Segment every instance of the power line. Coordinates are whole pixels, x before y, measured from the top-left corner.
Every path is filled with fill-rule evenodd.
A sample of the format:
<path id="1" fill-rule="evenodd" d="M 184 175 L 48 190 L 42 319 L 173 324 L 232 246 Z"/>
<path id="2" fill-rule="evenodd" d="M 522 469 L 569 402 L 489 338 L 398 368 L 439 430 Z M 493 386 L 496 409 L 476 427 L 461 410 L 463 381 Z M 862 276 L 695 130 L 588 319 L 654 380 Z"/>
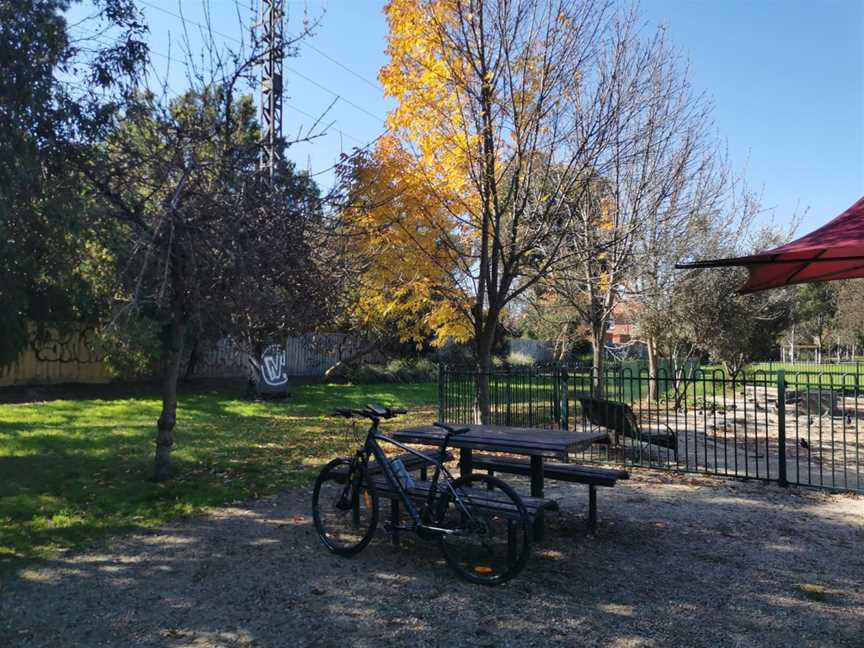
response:
<path id="1" fill-rule="evenodd" d="M 323 116 L 316 116 L 298 107 L 286 102 L 284 105 L 292 110 L 309 118 L 315 120 L 321 120 Z M 341 129 L 337 129 L 340 134 L 360 144 L 364 144 L 364 140 L 351 135 Z"/>
<path id="2" fill-rule="evenodd" d="M 194 25 L 202 29 L 206 29 L 214 34 L 221 36 L 240 44 L 244 44 L 242 40 L 234 36 L 219 32 L 211 27 L 190 19 L 186 18 L 180 14 L 176 13 L 147 1 L 148 0 L 139 0 L 141 4 L 150 7 L 167 15 L 171 16 L 189 24 Z"/>
<path id="3" fill-rule="evenodd" d="M 353 153 L 349 155 L 343 160 L 317 172 L 310 174 L 310 177 L 315 177 L 329 172 L 333 170 L 341 164 L 355 157 L 376 143 L 387 134 L 388 130 L 384 130 L 377 136 L 362 146 L 357 148 Z"/>
<path id="4" fill-rule="evenodd" d="M 315 177 L 330 172 L 346 160 L 352 159 L 375 144 L 390 131 L 386 128 L 371 140 L 365 141 L 339 128 L 338 133 L 359 144 L 355 151 L 339 162 L 311 174 L 310 177 Z M 149 53 L 160 57 L 172 63 L 188 67 L 188 62 L 179 60 L 163 53 L 148 48 Z M 95 41 L 104 45 L 114 44 L 103 36 L 92 35 L 81 31 L 78 35 L 85 39 Z M 318 120 L 322 118 L 286 101 L 285 106 L 313 120 Z M 73 82 L 70 84 L 83 89 L 87 87 L 82 84 Z M 153 68 L 150 73 L 158 77 L 156 81 L 163 82 Z M 180 95 L 169 86 L 167 86 L 176 95 Z"/>
<path id="5" fill-rule="evenodd" d="M 193 25 L 239 44 L 243 44 L 242 40 L 236 37 L 216 30 L 211 27 L 154 4 L 146 0 L 140 0 L 141 4 L 152 8 L 181 21 L 187 24 Z M 320 83 L 292 68 L 285 66 L 287 71 L 303 79 L 328 93 L 359 111 L 383 123 L 385 120 L 379 115 L 373 113 Z M 356 77 L 378 90 L 382 90 L 380 85 L 374 83 L 367 78 L 347 66 L 325 52 L 307 42 L 300 43 L 311 49 Z"/>
<path id="6" fill-rule="evenodd" d="M 375 114 L 350 100 L 346 98 L 341 94 L 316 81 L 292 68 L 284 67 L 287 71 L 303 79 L 328 93 L 357 110 L 385 124 L 386 120 L 379 115 Z M 185 24 L 190 24 L 243 45 L 242 40 L 234 36 L 215 30 L 208 26 L 154 4 L 148 0 L 140 0 L 141 4 L 145 5 L 180 20 Z M 375 83 L 325 52 L 304 40 L 300 44 L 311 49 L 372 87 L 378 90 L 382 89 L 380 85 Z M 439 106 L 432 102 L 423 102 L 443 116 L 446 116 Z"/>
<path id="7" fill-rule="evenodd" d="M 381 85 L 370 80 L 366 77 L 355 71 L 308 42 L 303 41 L 301 44 L 305 47 L 309 48 L 362 81 L 371 87 L 377 90 L 382 90 Z"/>
<path id="8" fill-rule="evenodd" d="M 285 69 L 330 94 L 345 103 L 353 107 L 357 110 L 383 123 L 385 121 L 380 115 L 376 115 L 334 91 L 330 89 L 309 77 L 287 66 L 286 65 Z"/>
<path id="9" fill-rule="evenodd" d="M 302 40 L 301 45 L 312 50 L 362 81 L 377 90 L 381 90 L 380 84 L 376 83 L 310 43 Z M 243 45 L 243 41 L 235 36 L 222 33 L 218 31 L 211 29 L 204 25 L 164 8 L 154 4 L 146 0 L 140 0 L 141 4 L 145 5 L 173 17 L 195 25 L 204 29 L 209 29 L 213 33 Z"/>
<path id="10" fill-rule="evenodd" d="M 188 62 L 180 60 L 155 50 L 148 48 L 148 53 L 155 55 L 177 65 L 188 67 Z M 104 45 L 111 45 L 112 43 L 103 37 L 94 35 L 89 35 L 82 32 L 76 35 L 89 40 L 93 40 Z M 297 112 L 317 121 L 321 116 L 317 116 L 293 104 L 287 103 L 285 105 Z M 340 128 L 338 132 L 359 144 L 363 144 L 367 141 L 350 134 Z M 169 89 L 176 94 L 181 94 L 174 91 L 169 85 Z M 381 137 L 379 136 L 372 141 L 376 141 Z M 161 83 L 162 79 L 156 78 Z M 151 71 L 155 74 L 155 70 Z"/>

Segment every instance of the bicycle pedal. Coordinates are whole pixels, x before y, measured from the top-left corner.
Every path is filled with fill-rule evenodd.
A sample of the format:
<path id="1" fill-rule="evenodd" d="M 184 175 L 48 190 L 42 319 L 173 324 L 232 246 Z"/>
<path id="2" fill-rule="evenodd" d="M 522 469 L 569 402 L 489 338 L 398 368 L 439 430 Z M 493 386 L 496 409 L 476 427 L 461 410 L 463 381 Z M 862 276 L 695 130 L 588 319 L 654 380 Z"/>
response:
<path id="1" fill-rule="evenodd" d="M 385 532 L 389 533 L 394 530 L 399 531 L 404 531 L 413 532 L 415 529 L 415 527 L 411 525 L 394 525 L 388 522 L 384 522 L 384 528 Z"/>

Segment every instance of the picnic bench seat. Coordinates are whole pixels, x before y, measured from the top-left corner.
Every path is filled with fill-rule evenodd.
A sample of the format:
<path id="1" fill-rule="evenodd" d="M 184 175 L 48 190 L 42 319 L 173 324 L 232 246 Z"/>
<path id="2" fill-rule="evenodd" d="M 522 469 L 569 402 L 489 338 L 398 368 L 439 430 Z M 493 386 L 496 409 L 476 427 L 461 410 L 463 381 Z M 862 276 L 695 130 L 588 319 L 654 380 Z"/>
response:
<path id="1" fill-rule="evenodd" d="M 516 515 L 517 511 L 511 502 L 498 499 L 491 493 L 483 488 L 465 488 L 466 493 L 476 507 L 506 516 L 511 515 Z M 399 494 L 389 483 L 382 473 L 372 477 L 378 497 L 391 500 L 391 513 L 390 528 L 393 543 L 398 545 L 398 537 L 400 513 L 399 508 L 400 503 Z M 529 516 L 533 520 L 544 511 L 558 511 L 558 503 L 551 499 L 525 496 L 520 496 Z M 414 481 L 414 485 L 407 493 L 419 503 L 424 503 L 431 485 L 431 480 Z"/>
<path id="2" fill-rule="evenodd" d="M 635 415 L 628 404 L 590 397 L 580 397 L 579 400 L 584 414 L 592 424 L 613 431 L 615 435 L 615 446 L 619 445 L 619 437 L 623 436 L 654 445 L 671 449 L 677 462 L 678 439 L 674 431 L 667 424 L 664 431 L 641 429 Z"/>
<path id="3" fill-rule="evenodd" d="M 589 529 L 593 531 L 596 527 L 597 518 L 596 487 L 614 487 L 619 479 L 629 479 L 629 475 L 625 470 L 611 469 L 573 464 L 543 462 L 543 478 L 589 485 Z M 490 455 L 472 455 L 472 468 L 484 469 L 492 476 L 495 472 L 522 475 L 531 475 L 530 459 Z"/>

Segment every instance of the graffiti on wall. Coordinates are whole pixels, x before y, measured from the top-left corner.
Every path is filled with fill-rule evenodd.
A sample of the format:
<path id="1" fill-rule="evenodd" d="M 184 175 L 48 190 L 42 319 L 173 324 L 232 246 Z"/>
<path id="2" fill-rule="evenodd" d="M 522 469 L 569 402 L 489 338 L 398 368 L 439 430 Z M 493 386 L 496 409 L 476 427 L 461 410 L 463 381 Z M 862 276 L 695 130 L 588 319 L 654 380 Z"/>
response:
<path id="1" fill-rule="evenodd" d="M 32 334 L 30 344 L 36 359 L 40 362 L 77 363 L 82 364 L 101 362 L 101 358 L 96 349 L 96 333 L 93 327 L 62 329 L 42 329 Z"/>
<path id="2" fill-rule="evenodd" d="M 112 379 L 112 375 L 102 361 L 98 349 L 94 327 L 69 325 L 58 329 L 38 328 L 34 325 L 30 329 L 30 343 L 19 355 L 15 362 L 0 368 L 0 385 L 75 382 L 106 382 Z"/>
<path id="3" fill-rule="evenodd" d="M 286 384 L 288 379 L 287 375 L 286 354 L 281 345 L 271 345 L 264 350 L 261 359 L 261 371 L 264 382 L 268 385 L 274 387 L 278 387 Z"/>
<path id="4" fill-rule="evenodd" d="M 71 326 L 60 329 L 41 329 L 31 328 L 31 342 L 14 363 L 0 368 L 0 385 L 65 382 L 107 382 L 115 378 L 102 361 L 95 326 Z M 289 376 L 322 377 L 326 370 L 341 359 L 352 356 L 368 344 L 362 339 L 347 334 L 324 332 L 292 337 L 285 340 L 283 345 L 278 345 L 279 351 L 262 358 L 262 370 L 272 386 L 277 386 Z M 249 356 L 245 349 L 226 336 L 201 350 L 193 369 L 195 377 L 230 378 L 249 377 Z M 374 352 L 366 356 L 366 361 L 376 361 L 379 355 Z M 190 359 L 187 354 L 184 363 Z"/>

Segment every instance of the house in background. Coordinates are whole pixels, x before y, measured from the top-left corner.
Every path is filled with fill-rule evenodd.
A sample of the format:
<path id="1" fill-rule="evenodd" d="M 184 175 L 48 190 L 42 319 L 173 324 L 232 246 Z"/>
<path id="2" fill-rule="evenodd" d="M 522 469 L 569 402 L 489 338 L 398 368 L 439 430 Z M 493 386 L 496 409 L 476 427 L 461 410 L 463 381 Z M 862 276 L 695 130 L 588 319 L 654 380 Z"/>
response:
<path id="1" fill-rule="evenodd" d="M 606 334 L 606 344 L 621 345 L 632 342 L 635 338 L 635 319 L 633 316 L 633 309 L 632 305 L 622 300 L 617 303 L 613 311 L 611 321 Z"/>

